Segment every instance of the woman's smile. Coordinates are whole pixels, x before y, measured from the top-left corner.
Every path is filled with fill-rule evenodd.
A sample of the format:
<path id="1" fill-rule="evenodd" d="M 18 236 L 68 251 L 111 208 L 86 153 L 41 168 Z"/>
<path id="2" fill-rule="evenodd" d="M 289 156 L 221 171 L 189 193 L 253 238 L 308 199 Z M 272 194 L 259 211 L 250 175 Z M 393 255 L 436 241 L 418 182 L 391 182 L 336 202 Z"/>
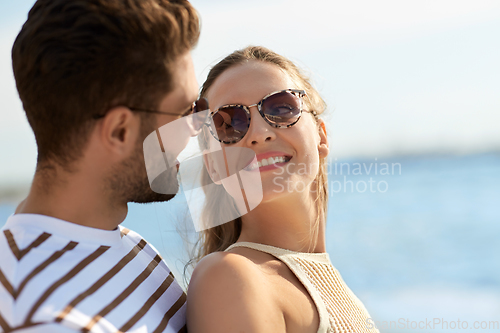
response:
<path id="1" fill-rule="evenodd" d="M 249 171 L 257 171 L 262 172 L 282 167 L 288 163 L 292 158 L 292 156 L 282 152 L 276 151 L 273 151 L 264 153 L 257 154 L 255 159 L 243 169 Z"/>

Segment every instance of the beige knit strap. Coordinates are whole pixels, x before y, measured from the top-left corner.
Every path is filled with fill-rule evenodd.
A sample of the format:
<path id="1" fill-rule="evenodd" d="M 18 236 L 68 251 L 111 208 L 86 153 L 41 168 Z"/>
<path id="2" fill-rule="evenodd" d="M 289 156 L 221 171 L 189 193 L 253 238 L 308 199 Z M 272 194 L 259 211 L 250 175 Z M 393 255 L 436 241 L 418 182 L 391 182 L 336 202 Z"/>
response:
<path id="1" fill-rule="evenodd" d="M 270 254 L 277 257 L 278 257 L 288 253 L 286 252 L 292 252 L 290 251 L 285 249 L 279 248 L 272 246 L 258 243 L 248 242 L 237 242 L 228 247 L 225 251 L 228 251 L 234 248 L 239 247 L 244 247 L 253 249 Z"/>
<path id="2" fill-rule="evenodd" d="M 298 252 L 285 249 L 263 244 L 250 242 L 237 242 L 228 247 L 225 251 L 228 251 L 234 248 L 239 247 L 245 247 L 253 249 L 270 254 L 278 258 L 285 256 L 291 256 L 300 258 L 306 260 L 313 261 L 325 264 L 331 264 L 328 253 L 312 253 Z"/>

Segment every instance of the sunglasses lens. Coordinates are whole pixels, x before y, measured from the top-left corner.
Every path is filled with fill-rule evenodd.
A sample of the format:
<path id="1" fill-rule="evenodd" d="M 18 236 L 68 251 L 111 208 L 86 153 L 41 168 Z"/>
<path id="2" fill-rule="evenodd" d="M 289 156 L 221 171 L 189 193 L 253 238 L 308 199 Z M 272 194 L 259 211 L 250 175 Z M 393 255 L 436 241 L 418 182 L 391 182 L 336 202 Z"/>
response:
<path id="1" fill-rule="evenodd" d="M 272 95 L 265 99 L 262 105 L 262 110 L 267 120 L 277 125 L 284 126 L 292 124 L 296 122 L 300 116 L 301 104 L 301 99 L 297 96 L 290 92 L 281 92 L 276 94 Z"/>
<path id="2" fill-rule="evenodd" d="M 201 98 L 195 102 L 193 110 L 193 126 L 195 130 L 200 130 L 202 127 L 204 123 L 206 123 L 208 116 L 209 112 L 202 112 L 209 109 L 208 100 L 205 98 Z"/>
<path id="3" fill-rule="evenodd" d="M 213 116 L 213 123 L 215 127 L 217 134 L 219 140 L 225 142 L 231 143 L 236 142 L 242 139 L 246 133 L 248 129 L 249 124 L 249 120 L 247 115 L 243 108 L 239 107 L 225 107 L 220 109 Z"/>

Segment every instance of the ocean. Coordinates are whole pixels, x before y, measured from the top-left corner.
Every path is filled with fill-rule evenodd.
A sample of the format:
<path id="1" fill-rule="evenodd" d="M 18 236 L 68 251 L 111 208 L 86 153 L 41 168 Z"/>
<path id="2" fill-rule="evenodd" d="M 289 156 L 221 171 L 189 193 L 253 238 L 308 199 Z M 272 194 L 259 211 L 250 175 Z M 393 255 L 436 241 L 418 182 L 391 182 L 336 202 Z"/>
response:
<path id="1" fill-rule="evenodd" d="M 500 332 L 500 153 L 485 153 L 465 156 L 445 155 L 408 156 L 365 159 L 331 160 L 329 166 L 329 198 L 327 226 L 327 249 L 333 263 L 355 294 L 362 300 L 381 332 L 455 332 L 461 328 L 481 332 Z M 140 233 L 158 249 L 181 282 L 187 257 L 183 239 L 176 230 L 187 208 L 183 196 L 178 196 L 168 203 L 143 205 L 130 204 L 128 217 L 122 224 Z M 15 203 L 0 203 L 0 225 L 15 209 Z"/>

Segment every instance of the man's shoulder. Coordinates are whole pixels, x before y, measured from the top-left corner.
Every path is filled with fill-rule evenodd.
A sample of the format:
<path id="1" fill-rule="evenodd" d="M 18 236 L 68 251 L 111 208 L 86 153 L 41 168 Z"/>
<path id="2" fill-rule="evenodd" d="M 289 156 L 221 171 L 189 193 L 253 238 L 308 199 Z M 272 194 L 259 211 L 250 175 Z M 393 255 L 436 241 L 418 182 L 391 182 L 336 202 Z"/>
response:
<path id="1" fill-rule="evenodd" d="M 123 236 L 127 236 L 131 239 L 138 240 L 143 240 L 145 241 L 143 237 L 138 233 L 133 230 L 128 228 L 121 225 L 119 225 L 118 228 L 120 230 L 120 234 Z"/>
<path id="2" fill-rule="evenodd" d="M 0 257 L 0 294 L 3 300 L 0 305 L 0 315 L 10 328 L 22 326 L 34 327 L 42 323 L 54 323 L 69 327 L 76 327 L 78 331 L 89 325 L 105 331 L 108 326 L 121 331 L 132 330 L 142 325 L 161 332 L 170 329 L 177 331 L 185 325 L 185 309 L 186 295 L 156 250 L 151 246 L 138 234 L 120 226 L 118 241 L 112 246 L 95 242 L 79 242 L 59 237 L 44 236 L 44 230 L 33 231 L 21 228 L 3 228 L 0 234 L 0 252 L 5 254 Z"/>
<path id="3" fill-rule="evenodd" d="M 170 272 L 170 270 L 161 256 L 158 250 L 149 242 L 138 233 L 132 230 L 122 226 L 118 226 L 121 235 L 122 245 L 122 251 L 126 251 L 130 249 L 134 251 L 139 251 L 143 252 L 148 255 L 151 260 L 155 260 L 159 262 L 160 266 Z"/>

